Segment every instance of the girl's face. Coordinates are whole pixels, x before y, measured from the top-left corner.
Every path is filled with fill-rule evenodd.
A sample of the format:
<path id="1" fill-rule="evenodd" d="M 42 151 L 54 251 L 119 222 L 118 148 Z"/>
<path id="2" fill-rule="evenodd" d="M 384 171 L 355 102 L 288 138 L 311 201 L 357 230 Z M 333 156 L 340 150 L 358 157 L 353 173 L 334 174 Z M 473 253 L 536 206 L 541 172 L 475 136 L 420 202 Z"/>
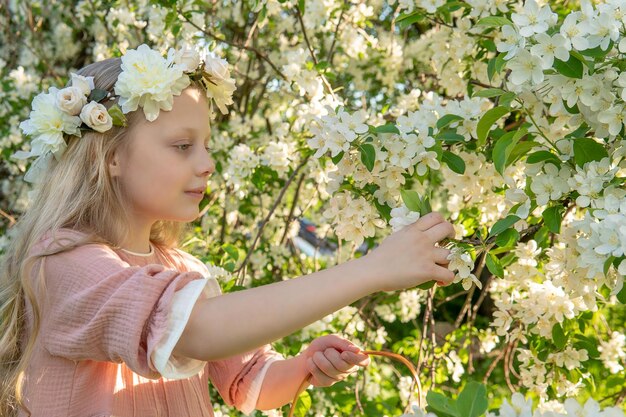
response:
<path id="1" fill-rule="evenodd" d="M 161 111 L 155 121 L 149 122 L 143 118 L 141 122 L 132 128 L 127 138 L 129 142 L 126 152 L 117 151 L 109 167 L 112 176 L 117 176 L 131 205 L 130 209 L 139 225 L 147 226 L 158 220 L 166 220 L 187 222 L 195 219 L 199 214 L 199 204 L 206 187 L 208 178 L 216 167 L 207 148 L 210 134 L 208 103 L 203 91 L 193 88 L 188 88 L 174 98 L 172 111 Z M 201 189 L 201 193 L 189 193 Z"/>

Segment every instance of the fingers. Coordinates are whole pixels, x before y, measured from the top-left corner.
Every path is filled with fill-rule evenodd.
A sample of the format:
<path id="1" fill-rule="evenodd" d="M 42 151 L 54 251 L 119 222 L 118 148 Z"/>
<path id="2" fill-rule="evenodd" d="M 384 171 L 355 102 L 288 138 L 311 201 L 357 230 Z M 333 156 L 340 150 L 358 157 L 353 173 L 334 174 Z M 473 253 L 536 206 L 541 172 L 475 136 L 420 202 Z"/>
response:
<path id="1" fill-rule="evenodd" d="M 323 351 L 327 348 L 334 348 L 341 352 L 346 351 L 359 352 L 360 348 L 352 343 L 348 340 L 339 336 L 334 334 L 331 334 L 320 337 L 313 342 L 315 350 L 319 350 Z"/>
<path id="2" fill-rule="evenodd" d="M 332 364 L 324 355 L 322 352 L 318 351 L 309 359 L 310 362 L 308 371 L 312 373 L 313 378 L 312 383 L 317 386 L 329 386 L 343 379 L 342 372 L 336 369 Z"/>
<path id="3" fill-rule="evenodd" d="M 358 368 L 354 364 L 350 363 L 344 358 L 343 354 L 334 349 L 330 348 L 324 352 L 325 358 L 330 362 L 333 367 L 333 371 L 336 375 L 339 373 L 350 373 L 356 370 Z M 348 352 L 350 353 L 355 354 L 352 352 Z"/>
<path id="4" fill-rule="evenodd" d="M 342 352 L 340 357 L 349 363 L 364 367 L 369 365 L 370 361 L 369 355 L 350 352 Z"/>
<path id="5" fill-rule="evenodd" d="M 447 249 L 438 247 L 434 247 L 433 249 L 433 253 L 434 253 L 433 259 L 437 264 L 445 266 L 449 264 L 450 260 L 449 262 L 448 256 L 450 255 L 451 251 Z"/>
<path id="6" fill-rule="evenodd" d="M 431 212 L 422 217 L 416 221 L 415 226 L 420 230 L 425 231 L 440 223 L 445 222 L 445 218 L 440 213 L 436 212 Z"/>
<path id="7" fill-rule="evenodd" d="M 429 229 L 423 232 L 428 238 L 428 239 L 435 242 L 438 242 L 442 240 L 447 237 L 450 238 L 455 238 L 455 232 L 454 228 L 451 223 L 447 222 L 442 222 L 435 225 Z"/>
<path id="8" fill-rule="evenodd" d="M 445 285 L 451 283 L 455 278 L 455 272 L 451 271 L 445 267 L 437 265 L 435 265 L 430 272 L 430 279 L 436 281 L 441 285 Z"/>
<path id="9" fill-rule="evenodd" d="M 333 348 L 328 348 L 323 353 L 320 351 L 315 352 L 312 357 L 307 360 L 307 367 L 313 376 L 312 383 L 317 386 L 329 386 L 337 382 L 342 380 L 350 374 L 358 369 L 358 366 L 366 366 L 370 363 L 369 355 L 361 354 L 349 351 L 340 352 Z"/>

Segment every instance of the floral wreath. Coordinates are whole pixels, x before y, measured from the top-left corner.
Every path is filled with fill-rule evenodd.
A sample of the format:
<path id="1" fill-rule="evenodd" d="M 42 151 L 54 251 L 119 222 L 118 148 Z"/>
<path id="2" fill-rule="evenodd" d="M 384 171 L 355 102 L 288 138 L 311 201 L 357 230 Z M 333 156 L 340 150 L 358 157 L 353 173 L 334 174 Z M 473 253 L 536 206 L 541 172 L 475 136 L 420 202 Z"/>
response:
<path id="1" fill-rule="evenodd" d="M 200 82 L 206 93 L 211 110 L 213 101 L 223 115 L 228 113 L 226 106 L 232 104 L 232 95 L 235 89 L 235 81 L 231 78 L 227 61 L 216 56 L 206 47 L 202 50 L 186 45 L 177 50 L 170 48 L 166 57 L 142 43 L 137 49 L 129 49 L 122 57 L 121 72 L 114 86 L 114 93 L 94 87 L 94 77 L 87 77 L 71 73 L 71 85 L 60 90 L 51 86 L 47 93 L 40 93 L 32 100 L 32 109 L 27 120 L 20 123 L 21 130 L 32 138 L 30 151 L 18 151 L 11 157 L 23 160 L 33 157 L 37 157 L 23 178 L 28 182 L 37 183 L 53 157 L 58 161 L 67 147 L 63 134 L 81 137 L 82 131 L 106 132 L 114 126 L 126 126 L 126 114 L 141 106 L 147 120 L 151 122 L 158 117 L 160 110 L 171 111 L 173 104 L 173 97 L 179 95 L 193 81 Z M 118 102 L 107 109 L 101 102 L 117 98 Z"/>

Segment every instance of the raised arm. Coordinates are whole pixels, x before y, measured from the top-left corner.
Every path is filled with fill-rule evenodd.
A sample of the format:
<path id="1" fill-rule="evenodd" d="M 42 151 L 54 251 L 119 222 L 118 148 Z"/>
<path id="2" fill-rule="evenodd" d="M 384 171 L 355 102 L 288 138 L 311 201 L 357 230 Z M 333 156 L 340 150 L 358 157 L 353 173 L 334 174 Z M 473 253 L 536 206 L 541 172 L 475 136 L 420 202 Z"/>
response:
<path id="1" fill-rule="evenodd" d="M 454 237 L 453 227 L 438 213 L 430 213 L 412 225 L 394 233 L 384 240 L 380 246 L 365 256 L 306 276 L 198 301 L 195 306 L 185 329 L 174 350 L 174 354 L 207 361 L 221 359 L 249 351 L 286 336 L 367 295 L 379 291 L 392 291 L 413 287 L 430 280 L 449 282 L 455 277 L 446 267 L 449 251 L 434 245 L 445 237 Z"/>

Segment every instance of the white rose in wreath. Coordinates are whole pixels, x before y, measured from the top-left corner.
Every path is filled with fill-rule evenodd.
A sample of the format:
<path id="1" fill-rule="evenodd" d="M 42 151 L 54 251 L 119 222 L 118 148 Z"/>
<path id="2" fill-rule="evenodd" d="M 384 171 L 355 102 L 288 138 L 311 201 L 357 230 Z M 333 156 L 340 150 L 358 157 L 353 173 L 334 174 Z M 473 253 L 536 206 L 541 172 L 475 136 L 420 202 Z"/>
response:
<path id="1" fill-rule="evenodd" d="M 56 96 L 57 102 L 58 107 L 65 112 L 73 116 L 78 115 L 83 107 L 87 102 L 87 98 L 79 87 L 72 86 L 70 87 L 64 88 L 58 91 Z"/>
<path id="2" fill-rule="evenodd" d="M 103 105 L 94 101 L 92 101 L 85 106 L 84 106 L 80 114 L 80 119 L 91 128 L 99 132 L 104 132 L 112 128 L 112 119 L 107 110 Z"/>

